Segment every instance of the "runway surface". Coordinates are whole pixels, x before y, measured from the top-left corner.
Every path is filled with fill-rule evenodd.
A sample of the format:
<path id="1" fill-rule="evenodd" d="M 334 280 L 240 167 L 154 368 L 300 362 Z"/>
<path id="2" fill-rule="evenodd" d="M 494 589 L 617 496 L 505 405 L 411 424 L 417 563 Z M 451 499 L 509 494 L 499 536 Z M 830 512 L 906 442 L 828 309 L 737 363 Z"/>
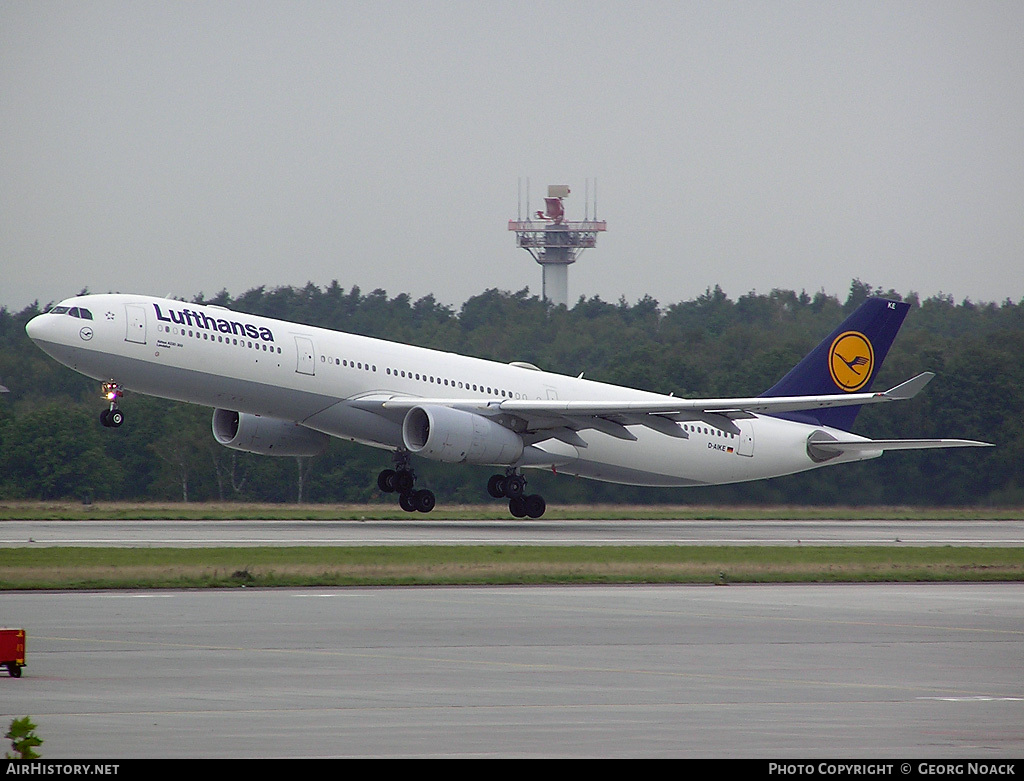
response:
<path id="1" fill-rule="evenodd" d="M 63 546 L 165 546 L 343 545 L 482 544 L 525 545 L 885 545 L 1024 546 L 1024 520 L 970 521 L 887 521 L 871 520 L 803 521 L 781 520 L 736 521 L 614 520 L 530 521 L 518 520 L 484 521 L 429 519 L 414 516 L 414 520 L 330 521 L 239 521 L 0 521 L 0 547 Z"/>
<path id="2" fill-rule="evenodd" d="M 31 715 L 38 727 L 43 758 L 228 757 L 714 757 L 906 759 L 944 758 L 1013 759 L 1024 755 L 1024 585 L 875 585 L 318 589 L 140 592 L 0 593 L 2 622 L 28 629 L 28 665 L 21 679 L 0 676 L 0 711 L 7 716 Z"/>

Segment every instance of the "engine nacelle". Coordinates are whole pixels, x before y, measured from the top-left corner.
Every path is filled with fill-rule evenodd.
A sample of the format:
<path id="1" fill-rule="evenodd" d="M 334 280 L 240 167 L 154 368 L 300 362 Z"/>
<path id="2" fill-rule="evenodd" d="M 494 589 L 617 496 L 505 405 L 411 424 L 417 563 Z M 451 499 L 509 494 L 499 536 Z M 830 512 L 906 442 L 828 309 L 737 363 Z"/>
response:
<path id="1" fill-rule="evenodd" d="M 443 462 L 497 465 L 511 465 L 517 462 L 523 454 L 524 444 L 519 435 L 486 417 L 468 412 L 440 406 L 425 406 L 410 409 L 404 418 L 402 432 L 404 446 L 412 453 Z"/>
<path id="2" fill-rule="evenodd" d="M 213 433 L 218 443 L 233 449 L 265 455 L 286 456 L 313 456 L 322 453 L 327 447 L 329 436 L 288 421 L 217 408 L 213 413 L 212 426 Z"/>

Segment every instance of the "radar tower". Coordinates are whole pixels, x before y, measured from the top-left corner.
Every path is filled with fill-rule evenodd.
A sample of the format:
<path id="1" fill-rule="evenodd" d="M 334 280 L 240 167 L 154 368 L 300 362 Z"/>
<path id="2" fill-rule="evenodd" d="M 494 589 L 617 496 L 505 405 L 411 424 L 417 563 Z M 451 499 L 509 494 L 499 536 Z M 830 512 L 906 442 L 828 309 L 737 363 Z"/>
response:
<path id="1" fill-rule="evenodd" d="M 567 185 L 549 185 L 544 210 L 529 214 L 529 196 L 527 192 L 527 219 L 509 220 L 508 230 L 516 233 L 517 246 L 528 251 L 535 261 L 542 266 L 542 297 L 555 305 L 568 305 L 567 267 L 575 262 L 582 250 L 596 246 L 597 233 L 607 230 L 606 222 L 597 220 L 595 182 L 594 217 L 589 219 L 589 204 L 585 204 L 585 217 L 583 221 L 566 221 L 563 200 L 571 193 Z M 587 187 L 589 196 L 589 181 Z"/>

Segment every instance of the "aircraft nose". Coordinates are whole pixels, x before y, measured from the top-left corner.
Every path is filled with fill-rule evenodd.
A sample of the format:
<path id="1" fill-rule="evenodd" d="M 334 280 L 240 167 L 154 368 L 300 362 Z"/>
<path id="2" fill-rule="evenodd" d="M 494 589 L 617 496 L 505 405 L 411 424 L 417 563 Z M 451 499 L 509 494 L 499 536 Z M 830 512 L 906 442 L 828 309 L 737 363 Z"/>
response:
<path id="1" fill-rule="evenodd" d="M 48 315 L 42 314 L 31 319 L 25 326 L 26 332 L 30 339 L 37 341 L 44 338 L 47 330 L 46 322 Z"/>

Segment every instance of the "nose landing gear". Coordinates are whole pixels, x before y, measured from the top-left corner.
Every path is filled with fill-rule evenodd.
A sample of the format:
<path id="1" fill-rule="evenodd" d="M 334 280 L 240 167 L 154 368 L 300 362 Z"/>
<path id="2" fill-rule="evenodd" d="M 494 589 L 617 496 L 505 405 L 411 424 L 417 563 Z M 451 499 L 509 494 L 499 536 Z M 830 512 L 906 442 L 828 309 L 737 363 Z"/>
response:
<path id="1" fill-rule="evenodd" d="M 109 403 L 109 407 L 101 412 L 100 417 L 100 421 L 103 426 L 116 428 L 122 425 L 124 421 L 124 414 L 118 407 L 118 401 L 123 394 L 122 388 L 114 381 L 102 382 L 102 394 L 104 399 Z"/>

